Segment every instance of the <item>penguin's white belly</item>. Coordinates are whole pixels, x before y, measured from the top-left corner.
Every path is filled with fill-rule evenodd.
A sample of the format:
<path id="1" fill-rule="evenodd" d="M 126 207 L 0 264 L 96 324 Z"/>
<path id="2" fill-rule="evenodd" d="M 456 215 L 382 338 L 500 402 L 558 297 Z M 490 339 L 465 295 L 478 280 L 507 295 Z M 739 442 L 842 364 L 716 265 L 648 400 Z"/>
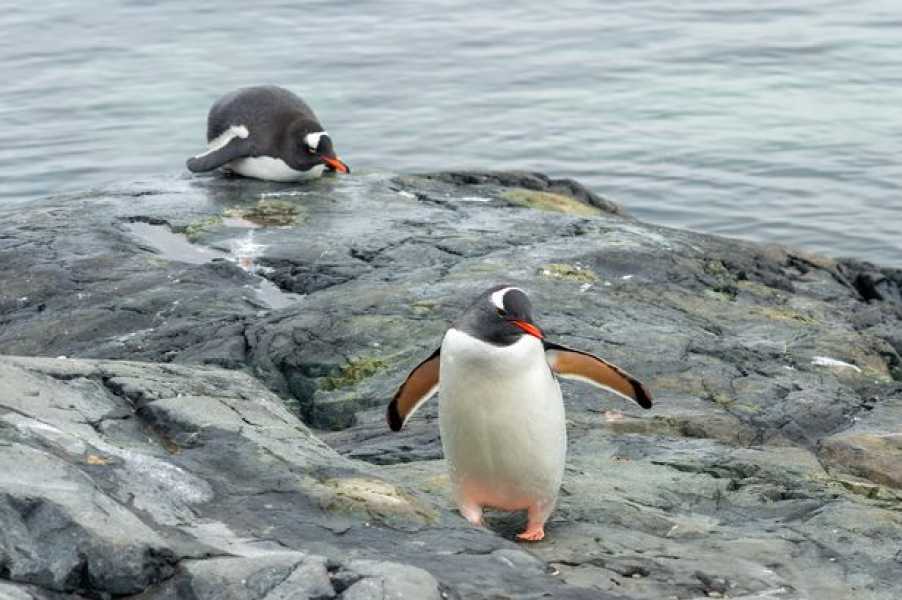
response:
<path id="1" fill-rule="evenodd" d="M 459 503 L 472 503 L 508 510 L 524 509 L 537 502 L 553 502 L 557 495 L 563 474 L 566 449 L 566 430 L 564 410 L 560 389 L 547 364 L 541 341 L 531 336 L 524 336 L 512 346 L 500 347 L 485 343 L 452 328 L 447 333 L 442 343 L 440 370 L 440 429 L 445 456 L 449 465 L 451 480 Z"/>
<path id="2" fill-rule="evenodd" d="M 281 159 L 267 156 L 259 156 L 236 159 L 226 164 L 226 168 L 243 176 L 266 180 L 284 182 L 296 181 L 316 178 L 322 175 L 326 165 L 317 165 L 307 171 L 299 171 L 292 168 Z"/>

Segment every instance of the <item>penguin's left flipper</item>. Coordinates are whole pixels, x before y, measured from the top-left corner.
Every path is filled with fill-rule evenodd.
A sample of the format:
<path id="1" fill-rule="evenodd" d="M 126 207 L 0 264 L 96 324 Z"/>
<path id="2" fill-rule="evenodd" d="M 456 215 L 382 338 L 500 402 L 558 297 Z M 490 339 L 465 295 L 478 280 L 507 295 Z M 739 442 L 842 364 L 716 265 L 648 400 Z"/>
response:
<path id="1" fill-rule="evenodd" d="M 190 158 L 185 162 L 188 169 L 195 173 L 209 171 L 222 166 L 233 160 L 250 156 L 252 152 L 252 146 L 250 140 L 236 136 L 231 139 L 223 146 L 213 149 L 207 151 Z"/>
<path id="2" fill-rule="evenodd" d="M 439 377 L 440 347 L 411 371 L 406 379 L 398 389 L 387 408 L 386 419 L 391 430 L 399 431 L 420 406 L 435 394 L 439 388 Z"/>
<path id="3" fill-rule="evenodd" d="M 596 356 L 544 340 L 546 359 L 553 372 L 561 377 L 583 381 L 610 391 L 626 399 L 634 401 L 642 407 L 649 410 L 652 406 L 652 397 L 640 381 L 622 369 Z"/>

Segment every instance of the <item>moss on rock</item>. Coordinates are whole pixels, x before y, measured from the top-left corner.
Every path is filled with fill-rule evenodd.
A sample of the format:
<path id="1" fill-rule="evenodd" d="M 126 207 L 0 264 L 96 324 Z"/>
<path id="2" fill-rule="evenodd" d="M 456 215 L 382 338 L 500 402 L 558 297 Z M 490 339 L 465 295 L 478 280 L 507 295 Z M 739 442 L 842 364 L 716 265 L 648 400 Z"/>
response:
<path id="1" fill-rule="evenodd" d="M 193 221 L 178 232 L 184 234 L 188 240 L 194 242 L 206 231 L 222 223 L 222 218 L 216 214 Z"/>
<path id="2" fill-rule="evenodd" d="M 350 387 L 371 376 L 387 366 L 383 360 L 371 357 L 365 357 L 363 358 L 351 359 L 345 366 L 340 369 L 338 373 L 327 376 L 321 379 L 320 388 L 327 391 Z"/>
<path id="3" fill-rule="evenodd" d="M 285 201 L 260 199 L 254 206 L 246 208 L 236 207 L 225 209 L 224 214 L 228 217 L 244 219 L 262 227 L 290 226 L 295 224 L 300 211 L 296 205 Z"/>
<path id="4" fill-rule="evenodd" d="M 582 216 L 594 216 L 602 214 L 601 210 L 571 197 L 555 193 L 530 190 L 523 188 L 510 188 L 501 193 L 502 198 L 512 205 L 532 208 L 541 210 L 564 213 Z"/>
<path id="5" fill-rule="evenodd" d="M 792 309 L 780 306 L 754 306 L 749 310 L 753 313 L 774 321 L 795 321 L 803 324 L 810 325 L 818 323 L 816 319 Z"/>
<path id="6" fill-rule="evenodd" d="M 373 518 L 381 520 L 391 520 L 399 518 L 406 520 L 413 520 L 423 523 L 434 521 L 436 517 L 435 511 L 398 487 L 381 480 L 362 477 L 350 477 L 329 479 L 322 482 L 323 488 L 319 503 L 326 510 L 346 512 L 364 512 Z"/>
<path id="7" fill-rule="evenodd" d="M 418 315 L 423 315 L 428 314 L 434 312 L 438 305 L 436 302 L 427 300 L 420 300 L 412 303 L 411 307 L 414 313 Z"/>
<path id="8" fill-rule="evenodd" d="M 547 278 L 553 279 L 574 281 L 580 283 L 595 283 L 599 281 L 599 277 L 590 269 L 581 266 L 562 263 L 551 263 L 543 266 L 538 270 L 539 274 Z"/>

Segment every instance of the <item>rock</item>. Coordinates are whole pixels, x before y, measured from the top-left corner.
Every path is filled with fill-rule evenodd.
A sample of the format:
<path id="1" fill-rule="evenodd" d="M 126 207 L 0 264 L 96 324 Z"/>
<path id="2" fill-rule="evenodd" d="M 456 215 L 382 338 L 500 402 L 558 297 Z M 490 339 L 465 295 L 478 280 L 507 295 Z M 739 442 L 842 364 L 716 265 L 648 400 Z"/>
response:
<path id="1" fill-rule="evenodd" d="M 902 386 L 898 386 L 888 394 L 876 394 L 868 398 L 865 408 L 855 419 L 852 427 L 822 439 L 818 446 L 818 455 L 825 466 L 830 472 L 838 475 L 838 479 L 844 486 L 869 497 L 902 496 L 897 490 L 902 489 L 902 432 L 899 425 L 902 420 Z M 882 490 L 883 485 L 891 489 Z M 852 475 L 851 479 L 843 475 Z"/>
<path id="2" fill-rule="evenodd" d="M 852 259 L 847 259 L 840 262 L 837 268 L 845 279 L 861 296 L 866 301 L 875 300 L 889 302 L 898 305 L 902 305 L 902 269 L 879 267 L 871 263 Z"/>
<path id="3" fill-rule="evenodd" d="M 875 482 L 902 489 L 902 433 L 876 435 L 854 434 L 832 436 L 822 442 L 820 454 L 828 465 Z"/>
<path id="4" fill-rule="evenodd" d="M 23 444 L 11 443 L 0 457 L 0 519 L 4 526 L 4 542 L 1 555 L 4 571 L 10 580 L 27 582 L 58 592 L 81 592 L 99 588 L 117 595 L 136 593 L 173 575 L 176 558 L 172 546 L 131 512 L 119 505 L 114 499 L 94 493 L 91 479 L 74 467 L 48 453 Z"/>
<path id="5" fill-rule="evenodd" d="M 490 194 L 499 194 L 515 204 L 530 206 L 546 210 L 557 210 L 561 212 L 572 212 L 576 214 L 596 214 L 595 211 L 587 211 L 572 201 L 574 200 L 585 206 L 596 208 L 603 212 L 618 215 L 626 214 L 621 206 L 590 191 L 577 181 L 570 179 L 553 179 L 541 173 L 531 172 L 456 171 L 422 175 L 422 179 L 451 184 L 454 192 L 459 194 L 461 190 L 475 189 Z"/>
<path id="6" fill-rule="evenodd" d="M 424 176 L 328 178 L 301 187 L 221 178 L 176 179 L 42 201 L 24 210 L 0 209 L 0 349 L 0 370 L 0 593 L 13 597 L 270 598 L 439 597 L 670 598 L 899 598 L 898 541 L 902 535 L 897 444 L 902 425 L 902 314 L 894 300 L 899 279 L 891 269 L 639 223 L 577 183 L 530 173 L 457 172 Z M 489 530 L 472 529 L 454 510 L 438 435 L 436 402 L 425 405 L 399 435 L 386 430 L 383 407 L 406 372 L 437 346 L 444 330 L 480 289 L 503 280 L 529 289 L 548 335 L 619 363 L 648 383 L 657 403 L 645 412 L 578 383 L 563 382 L 569 425 L 569 459 L 559 504 L 541 544 L 514 543 L 524 515 L 489 513 Z"/>
<path id="7" fill-rule="evenodd" d="M 442 600 L 442 596 L 436 581 L 429 573 L 421 569 L 384 561 L 356 560 L 349 563 L 348 567 L 363 577 L 346 591 L 343 597 L 348 598 L 367 599 L 371 598 L 400 599 Z"/>
<path id="8" fill-rule="evenodd" d="M 326 445 L 285 408 L 280 399 L 247 374 L 203 366 L 0 356 L 0 577 L 5 582 L 0 591 L 12 597 L 104 597 L 140 594 L 143 599 L 224 598 L 253 599 L 365 597 L 375 588 L 387 598 L 440 598 L 445 587 L 462 597 L 535 589 L 570 597 L 591 597 L 588 590 L 571 589 L 535 567 L 521 572 L 508 562 L 472 561 L 472 555 L 487 547 L 520 557 L 516 544 L 484 531 L 470 529 L 460 517 L 436 506 L 422 493 L 386 479 L 367 464 L 342 457 Z"/>

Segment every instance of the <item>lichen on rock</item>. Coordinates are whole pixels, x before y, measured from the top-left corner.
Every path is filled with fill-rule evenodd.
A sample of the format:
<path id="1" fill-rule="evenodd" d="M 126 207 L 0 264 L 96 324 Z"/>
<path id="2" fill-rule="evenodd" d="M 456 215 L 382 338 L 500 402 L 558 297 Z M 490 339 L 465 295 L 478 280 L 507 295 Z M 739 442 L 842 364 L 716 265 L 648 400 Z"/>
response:
<path id="1" fill-rule="evenodd" d="M 590 284 L 599 282 L 599 277 L 590 269 L 577 264 L 549 263 L 539 268 L 539 272 L 542 276 L 553 279 L 573 281 L 579 283 L 588 283 Z"/>
<path id="2" fill-rule="evenodd" d="M 243 219 L 262 227 L 282 227 L 294 225 L 300 213 L 300 209 L 296 204 L 281 200 L 265 199 L 259 199 L 256 204 L 250 207 L 233 207 L 225 210 L 224 215 L 228 217 Z"/>
<path id="3" fill-rule="evenodd" d="M 526 207 L 546 211 L 558 212 L 582 216 L 596 216 L 602 214 L 601 210 L 593 206 L 588 205 L 571 197 L 556 193 L 537 191 L 520 188 L 514 188 L 501 192 L 501 197 L 514 206 Z"/>
<path id="4" fill-rule="evenodd" d="M 337 373 L 331 374 L 321 379 L 320 388 L 327 391 L 336 390 L 343 388 L 354 386 L 361 381 L 374 375 L 381 370 L 386 368 L 387 364 L 384 360 L 374 357 L 362 357 L 349 360 L 345 365 L 341 367 Z"/>
<path id="5" fill-rule="evenodd" d="M 210 229 L 219 225 L 222 223 L 222 217 L 217 215 L 209 216 L 194 220 L 185 226 L 180 228 L 174 228 L 174 232 L 184 234 L 188 240 L 194 242 L 198 241 L 202 234 Z"/>
<path id="6" fill-rule="evenodd" d="M 320 503 L 326 510 L 357 512 L 363 512 L 375 519 L 390 520 L 404 519 L 422 523 L 434 522 L 437 516 L 434 510 L 397 486 L 375 479 L 356 477 L 328 479 L 322 482 L 327 492 L 321 496 Z"/>

